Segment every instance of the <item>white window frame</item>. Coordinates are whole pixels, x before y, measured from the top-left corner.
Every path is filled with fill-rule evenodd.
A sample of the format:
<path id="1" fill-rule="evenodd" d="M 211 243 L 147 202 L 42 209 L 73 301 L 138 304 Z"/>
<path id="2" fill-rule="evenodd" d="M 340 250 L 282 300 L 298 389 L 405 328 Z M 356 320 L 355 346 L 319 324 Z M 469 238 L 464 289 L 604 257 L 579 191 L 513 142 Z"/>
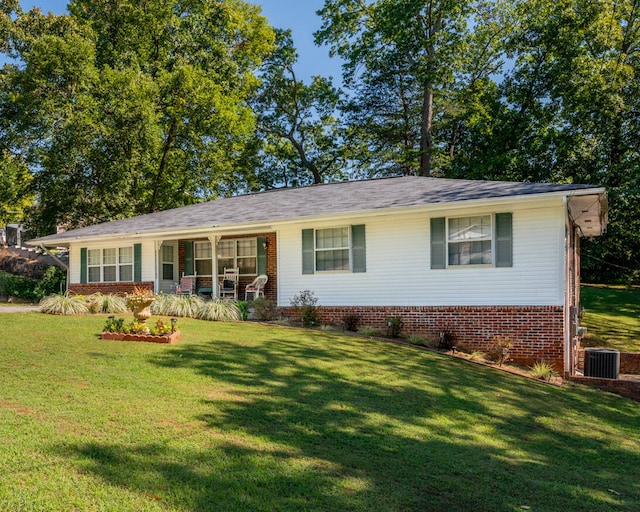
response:
<path id="1" fill-rule="evenodd" d="M 176 253 L 176 246 L 169 244 L 163 244 L 161 247 L 161 279 L 164 281 L 172 281 L 175 279 Z M 171 278 L 165 278 L 165 265 L 171 265 Z M 165 249 L 171 248 L 171 261 L 165 259 Z"/>
<path id="2" fill-rule="evenodd" d="M 199 276 L 208 277 L 212 277 L 213 268 L 212 249 L 212 245 L 210 241 L 195 241 L 193 247 L 193 268 L 195 273 Z M 206 274 L 201 274 L 197 272 L 198 265 L 197 264 L 198 261 L 209 261 L 212 269 L 210 273 Z M 208 246 L 208 256 L 204 257 L 197 257 L 198 252 L 198 247 L 203 245 Z"/>
<path id="3" fill-rule="evenodd" d="M 314 229 L 314 266 L 315 272 L 322 273 L 346 273 L 352 271 L 352 263 L 353 259 L 352 255 L 351 230 L 351 226 L 347 225 L 345 226 L 334 226 L 323 228 L 318 228 Z M 318 258 L 317 260 L 318 253 L 325 252 L 342 251 L 346 250 L 348 255 L 348 269 L 324 269 L 322 270 L 318 268 Z M 337 229 L 346 230 L 347 238 L 346 236 L 347 244 L 348 245 L 340 247 L 318 248 L 318 233 L 322 231 L 337 230 Z"/>
<path id="4" fill-rule="evenodd" d="M 87 249 L 87 283 L 103 283 L 126 282 L 134 282 L 134 250 L 133 246 L 118 246 L 116 247 L 107 247 Z M 115 266 L 115 280 L 105 280 L 104 276 L 106 268 L 111 268 Z M 121 267 L 131 267 L 131 279 L 121 280 Z M 129 249 L 131 256 L 131 262 L 121 262 L 121 249 Z M 105 260 L 105 255 L 106 251 L 115 251 L 115 263 L 110 262 L 106 265 Z M 99 269 L 99 280 L 92 279 L 91 274 L 91 269 Z M 99 256 L 97 257 L 98 262 L 92 261 L 91 253 L 97 252 Z"/>
<path id="5" fill-rule="evenodd" d="M 257 276 L 258 268 L 258 237 L 246 237 L 242 238 L 235 238 L 231 239 L 227 238 L 218 241 L 218 246 L 222 243 L 233 243 L 233 256 L 221 257 L 218 252 L 218 277 L 223 277 L 224 273 L 224 266 L 219 263 L 221 259 L 233 259 L 233 264 L 231 268 L 241 268 L 238 263 L 238 260 L 243 259 L 255 259 L 255 264 L 256 272 L 247 274 L 241 273 L 240 276 Z M 255 254 L 247 256 L 238 256 L 238 243 L 239 241 L 255 240 Z"/>
<path id="6" fill-rule="evenodd" d="M 490 212 L 485 214 L 467 215 L 450 217 L 446 217 L 446 266 L 448 268 L 490 267 L 495 266 L 495 215 Z M 451 263 L 450 254 L 449 250 L 451 245 L 460 245 L 465 243 L 482 242 L 490 242 L 491 262 L 473 263 Z M 479 238 L 464 240 L 453 241 L 450 239 L 451 235 L 451 221 L 455 220 L 476 218 L 474 217 L 485 218 L 489 219 L 490 234 L 488 238 Z"/>

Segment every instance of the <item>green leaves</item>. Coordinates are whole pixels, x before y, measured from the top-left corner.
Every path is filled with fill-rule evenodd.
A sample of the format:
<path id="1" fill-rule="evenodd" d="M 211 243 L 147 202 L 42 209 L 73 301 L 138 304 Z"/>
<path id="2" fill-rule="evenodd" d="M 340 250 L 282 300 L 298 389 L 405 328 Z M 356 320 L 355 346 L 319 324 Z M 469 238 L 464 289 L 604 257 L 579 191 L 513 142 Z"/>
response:
<path id="1" fill-rule="evenodd" d="M 34 186 L 39 198 L 30 220 L 37 233 L 51 232 L 57 224 L 72 227 L 183 205 L 226 192 L 254 126 L 253 115 L 246 103 L 258 83 L 254 72 L 272 48 L 273 32 L 257 7 L 238 1 L 221 2 L 212 0 L 195 3 L 186 1 L 114 2 L 103 0 L 73 0 L 69 6 L 70 16 L 45 16 L 37 10 L 2 16 L 5 52 L 17 58 L 19 65 L 5 68 L 1 73 L 0 113 L 2 142 L 25 161 L 35 176 Z"/>

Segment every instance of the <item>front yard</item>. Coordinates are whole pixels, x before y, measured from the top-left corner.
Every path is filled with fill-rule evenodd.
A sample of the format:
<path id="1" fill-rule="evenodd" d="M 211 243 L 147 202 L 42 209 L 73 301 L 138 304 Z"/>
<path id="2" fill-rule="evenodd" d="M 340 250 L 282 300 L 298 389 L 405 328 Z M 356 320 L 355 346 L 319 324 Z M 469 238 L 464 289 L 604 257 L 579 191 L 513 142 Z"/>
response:
<path id="1" fill-rule="evenodd" d="M 325 510 L 329 511 L 496 510 L 628 511 L 640 509 L 640 404 L 612 395 L 570 384 L 558 388 L 417 349 L 352 336 L 246 323 L 225 323 L 180 319 L 184 340 L 176 346 L 98 340 L 97 335 L 106 320 L 104 316 L 58 317 L 32 313 L 0 314 L 0 511 L 169 511 Z"/>

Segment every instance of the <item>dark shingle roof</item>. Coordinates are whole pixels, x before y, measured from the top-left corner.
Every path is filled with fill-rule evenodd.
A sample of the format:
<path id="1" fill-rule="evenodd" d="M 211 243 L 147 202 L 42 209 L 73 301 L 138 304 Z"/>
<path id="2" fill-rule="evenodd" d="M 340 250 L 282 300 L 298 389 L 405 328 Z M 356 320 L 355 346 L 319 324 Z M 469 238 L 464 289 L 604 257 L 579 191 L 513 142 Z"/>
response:
<path id="1" fill-rule="evenodd" d="M 32 243 L 64 242 L 77 239 L 214 227 L 218 227 L 279 221 L 331 215 L 404 208 L 496 198 L 501 198 L 590 189 L 595 187 L 588 185 L 563 185 L 553 184 L 462 180 L 409 176 L 315 185 L 301 188 L 281 189 L 220 199 L 126 219 L 98 224 L 36 239 Z"/>

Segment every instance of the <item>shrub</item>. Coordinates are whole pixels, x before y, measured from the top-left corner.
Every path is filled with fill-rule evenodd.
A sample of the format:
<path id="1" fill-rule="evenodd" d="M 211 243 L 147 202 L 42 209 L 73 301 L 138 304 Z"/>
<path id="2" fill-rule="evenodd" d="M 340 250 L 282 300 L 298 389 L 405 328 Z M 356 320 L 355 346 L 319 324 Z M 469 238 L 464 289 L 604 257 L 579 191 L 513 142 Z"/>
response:
<path id="1" fill-rule="evenodd" d="M 86 314 L 89 312 L 83 296 L 70 296 L 67 294 L 61 295 L 57 294 L 53 294 L 42 299 L 39 304 L 41 312 L 49 314 L 68 315 L 77 315 Z"/>
<path id="2" fill-rule="evenodd" d="M 263 297 L 259 297 L 250 303 L 250 307 L 254 310 L 254 316 L 256 320 L 261 321 L 271 321 L 275 319 L 278 315 L 277 314 L 278 312 L 276 304 L 272 301 Z"/>
<path id="3" fill-rule="evenodd" d="M 15 297 L 28 300 L 33 300 L 41 298 L 36 296 L 35 289 L 37 285 L 37 281 L 33 279 L 2 272 L 0 272 L 0 295 Z"/>
<path id="4" fill-rule="evenodd" d="M 544 361 L 537 361 L 531 368 L 531 375 L 536 378 L 547 381 L 551 380 L 553 373 L 553 369 L 552 365 Z"/>
<path id="5" fill-rule="evenodd" d="M 151 306 L 151 310 L 152 314 L 176 317 L 187 317 L 196 318 L 199 310 L 201 309 L 204 303 L 203 299 L 195 295 L 181 295 L 159 294 Z"/>
<path id="6" fill-rule="evenodd" d="M 407 342 L 416 345 L 429 346 L 429 342 L 424 338 L 418 335 L 412 335 L 407 338 Z"/>
<path id="7" fill-rule="evenodd" d="M 33 292 L 37 299 L 41 299 L 48 295 L 56 293 L 61 294 L 66 292 L 66 280 L 67 276 L 66 271 L 54 266 L 48 266 L 41 277 L 36 283 Z"/>
<path id="8" fill-rule="evenodd" d="M 402 328 L 404 324 L 402 317 L 389 317 L 386 319 L 387 329 L 387 335 L 389 335 L 393 338 L 397 338 L 400 334 Z"/>
<path id="9" fill-rule="evenodd" d="M 237 301 L 236 304 L 241 314 L 241 318 L 243 321 L 247 320 L 249 313 L 249 303 L 245 301 Z"/>
<path id="10" fill-rule="evenodd" d="M 446 327 L 439 331 L 438 336 L 438 350 L 448 351 L 453 349 L 455 342 L 456 337 L 454 332 L 450 328 Z"/>
<path id="11" fill-rule="evenodd" d="M 502 335 L 494 336 L 493 341 L 488 353 L 488 357 L 493 361 L 499 364 L 500 366 L 509 359 L 509 350 L 512 346 L 512 340 L 507 336 Z"/>
<path id="12" fill-rule="evenodd" d="M 358 333 L 364 336 L 375 336 L 379 335 L 379 331 L 375 328 L 370 326 L 363 326 L 359 328 L 358 329 Z"/>
<path id="13" fill-rule="evenodd" d="M 360 317 L 355 314 L 351 314 L 344 317 L 342 321 L 345 330 L 353 332 L 356 332 L 360 323 Z"/>
<path id="14" fill-rule="evenodd" d="M 486 362 L 486 356 L 483 352 L 477 351 L 475 351 L 470 354 L 469 359 L 472 361 Z"/>
<path id="15" fill-rule="evenodd" d="M 100 309 L 101 313 L 122 313 L 127 311 L 127 304 L 125 298 L 114 294 L 106 294 L 101 296 Z"/>
<path id="16" fill-rule="evenodd" d="M 315 296 L 314 292 L 310 290 L 304 290 L 290 299 L 291 306 L 293 306 L 301 322 L 304 327 L 312 327 L 318 323 L 318 316 L 316 308 L 318 300 Z"/>
<path id="17" fill-rule="evenodd" d="M 106 322 L 103 328 L 102 332 L 114 332 L 116 333 L 123 332 L 124 322 L 124 318 L 120 318 L 116 320 L 114 316 L 110 316 Z"/>
<path id="18" fill-rule="evenodd" d="M 212 321 L 238 321 L 242 320 L 242 314 L 235 302 L 227 300 L 215 300 L 211 301 L 203 301 L 193 318 Z"/>

